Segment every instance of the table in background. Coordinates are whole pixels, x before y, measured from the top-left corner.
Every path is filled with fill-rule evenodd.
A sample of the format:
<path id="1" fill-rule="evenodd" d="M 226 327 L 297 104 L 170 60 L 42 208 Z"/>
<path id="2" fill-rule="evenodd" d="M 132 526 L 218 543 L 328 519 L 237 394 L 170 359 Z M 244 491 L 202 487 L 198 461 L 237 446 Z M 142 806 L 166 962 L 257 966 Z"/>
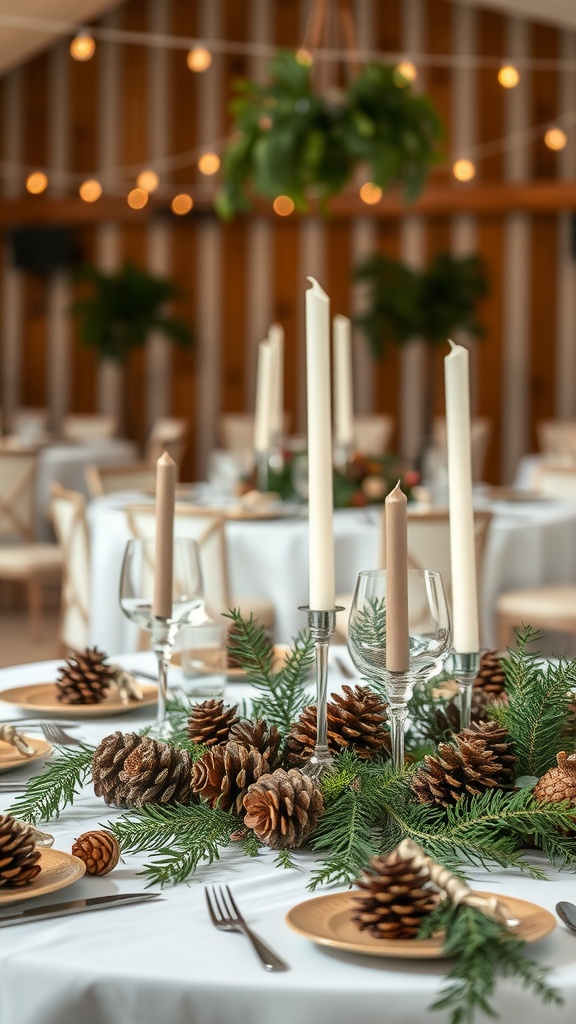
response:
<path id="1" fill-rule="evenodd" d="M 162 902 L 40 922 L 5 931 L 0 946 L 0 1018 L 3 1024 L 233 1024 L 243 1020 L 255 1024 L 350 1024 L 378 1024 L 387 1020 L 395 1024 L 446 1024 L 447 1015 L 426 1010 L 437 995 L 447 966 L 443 962 L 369 957 L 319 947 L 290 930 L 283 919 L 290 908 L 314 895 L 306 888 L 315 860 L 310 852 L 295 852 L 295 869 L 275 868 L 276 852 L 269 850 L 252 859 L 229 847 L 213 865 L 201 865 L 188 884 L 164 889 Z M 561 925 L 549 936 L 529 949 L 532 956 L 545 965 L 555 965 L 550 981 L 564 993 L 564 1007 L 544 1007 L 534 996 L 508 980 L 499 980 L 494 1001 L 501 1024 L 542 1024 L 573 1024 L 576 997 L 576 939 Z M 550 869 L 540 855 L 532 854 L 551 881 L 537 881 L 515 871 L 470 869 L 468 876 L 475 888 L 527 899 L 552 911 L 558 899 L 576 900 L 576 875 Z M 203 895 L 203 885 L 229 883 L 250 924 L 291 966 L 286 973 L 266 974 L 243 936 L 219 933 L 209 922 Z M 138 874 L 147 857 L 129 855 L 108 877 L 84 877 L 66 889 L 24 904 L 28 907 L 71 899 L 145 889 L 145 879 Z M 89 787 L 57 821 L 43 826 L 56 836 L 55 847 L 69 853 L 74 839 L 89 828 L 97 828 L 122 813 L 97 799 Z M 115 730 L 140 729 L 153 715 L 152 709 L 131 714 L 82 722 L 78 736 L 92 745 Z M 55 662 L 20 666 L 0 671 L 0 689 L 55 678 Z M 153 667 L 152 654 L 124 656 L 125 666 Z M 20 781 L 35 773 L 38 762 L 2 777 Z M 227 701 L 249 692 L 245 685 L 228 684 Z M 331 662 L 329 673 L 330 688 L 341 686 L 343 680 Z M 13 708 L 0 704 L 2 716 L 17 717 Z M 7 809 L 12 797 L 0 793 L 0 808 Z"/>

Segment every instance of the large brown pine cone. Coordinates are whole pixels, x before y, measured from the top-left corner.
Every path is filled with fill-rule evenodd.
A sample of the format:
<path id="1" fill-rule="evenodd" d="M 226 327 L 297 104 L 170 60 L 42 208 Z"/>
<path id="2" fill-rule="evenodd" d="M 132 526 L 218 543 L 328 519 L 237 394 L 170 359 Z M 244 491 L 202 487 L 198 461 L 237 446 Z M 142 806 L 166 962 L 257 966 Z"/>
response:
<path id="1" fill-rule="evenodd" d="M 273 771 L 278 765 L 281 736 L 276 726 L 268 727 L 266 721 L 262 720 L 251 721 L 247 720 L 241 720 L 231 727 L 230 734 L 230 739 L 247 748 L 254 747 L 266 760 L 269 766 L 269 770 Z"/>
<path id="2" fill-rule="evenodd" d="M 473 684 L 475 689 L 481 689 L 488 695 L 490 700 L 494 700 L 500 697 L 505 691 L 505 678 L 501 659 L 497 650 L 490 650 L 482 652 L 478 672 Z"/>
<path id="3" fill-rule="evenodd" d="M 192 798 L 191 785 L 192 761 L 188 751 L 154 739 L 150 737 L 142 737 L 140 742 L 126 758 L 119 779 L 126 787 L 126 805 L 130 807 L 140 807 L 146 804 L 189 804 Z"/>
<path id="4" fill-rule="evenodd" d="M 566 752 L 562 751 L 557 754 L 557 765 L 551 768 L 540 778 L 533 791 L 538 803 L 568 801 L 576 808 L 576 753 L 567 756 Z"/>
<path id="5" fill-rule="evenodd" d="M 240 815 L 243 811 L 243 799 L 250 785 L 269 771 L 268 761 L 254 748 L 247 748 L 231 739 L 227 744 L 213 747 L 194 763 L 192 770 L 192 791 L 207 800 L 213 807 L 217 805 L 224 810 Z"/>
<path id="6" fill-rule="evenodd" d="M 124 734 L 118 731 L 107 736 L 101 741 L 94 754 L 92 764 L 92 777 L 95 795 L 104 799 L 106 803 L 120 807 L 128 806 L 126 800 L 128 789 L 127 784 L 119 778 L 127 757 L 142 741 L 142 737 L 133 733 Z"/>
<path id="7" fill-rule="evenodd" d="M 464 796 L 478 794 L 490 788 L 510 788 L 513 779 L 514 753 L 505 730 L 496 723 L 490 721 L 474 724 L 456 735 L 452 743 L 439 743 L 437 755 L 425 755 L 423 766 L 416 772 L 411 781 L 411 789 L 418 801 L 446 807 L 457 802 Z"/>
<path id="8" fill-rule="evenodd" d="M 195 743 L 202 744 L 209 747 L 226 743 L 229 737 L 231 728 L 237 721 L 237 706 L 227 707 L 222 700 L 209 699 L 194 706 L 188 721 L 188 735 L 190 740 Z"/>
<path id="9" fill-rule="evenodd" d="M 107 655 L 95 648 L 88 648 L 69 657 L 66 661 L 64 666 L 58 667 L 59 677 L 56 682 L 56 699 L 60 702 L 68 704 L 91 704 L 98 703 L 104 700 L 114 680 L 114 672 L 106 662 Z"/>
<path id="10" fill-rule="evenodd" d="M 412 858 L 402 858 L 396 850 L 386 856 L 374 856 L 357 885 L 364 893 L 353 900 L 358 909 L 353 912 L 353 919 L 361 930 L 367 930 L 378 939 L 415 939 L 422 922 L 441 900 L 441 894 L 424 886 L 429 877 L 425 868 L 414 867 Z"/>
<path id="11" fill-rule="evenodd" d="M 8 814 L 0 814 L 0 889 L 10 889 L 26 887 L 41 872 L 41 866 L 38 862 L 41 855 L 36 846 L 32 828 L 26 824 L 17 820 Z"/>
<path id="12" fill-rule="evenodd" d="M 91 830 L 79 836 L 74 842 L 72 849 L 72 854 L 85 862 L 87 874 L 99 876 L 109 873 L 117 864 L 120 858 L 120 848 L 118 842 L 112 833 L 105 830 Z"/>
<path id="13" fill-rule="evenodd" d="M 258 838 L 266 845 L 274 849 L 295 849 L 303 845 L 315 828 L 324 806 L 321 788 L 313 780 L 294 768 L 287 770 L 280 768 L 272 773 L 264 775 L 250 787 L 244 798 L 245 818 L 246 826 L 253 829 Z"/>
<path id="14" fill-rule="evenodd" d="M 327 745 L 334 754 L 344 749 L 352 749 L 362 759 L 368 759 L 391 749 L 389 731 L 384 726 L 387 717 L 385 703 L 370 687 L 360 686 L 351 687 L 344 685 L 342 695 L 332 694 L 327 706 Z M 300 768 L 309 761 L 314 752 L 317 732 L 317 710 L 315 705 L 310 705 L 303 710 L 298 721 L 292 724 L 286 743 L 286 756 L 289 764 Z"/>

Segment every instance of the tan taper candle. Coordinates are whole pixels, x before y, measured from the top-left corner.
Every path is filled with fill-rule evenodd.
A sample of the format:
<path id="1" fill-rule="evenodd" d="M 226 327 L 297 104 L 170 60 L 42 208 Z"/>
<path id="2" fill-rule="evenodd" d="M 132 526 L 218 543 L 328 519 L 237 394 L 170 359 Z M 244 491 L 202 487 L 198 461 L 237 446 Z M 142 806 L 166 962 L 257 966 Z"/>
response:
<path id="1" fill-rule="evenodd" d="M 407 672 L 409 664 L 408 591 L 407 564 L 407 497 L 401 490 L 399 481 L 396 486 L 386 498 L 385 503 L 386 558 L 387 572 L 386 625 L 386 670 L 394 672 Z"/>
<path id="2" fill-rule="evenodd" d="M 175 462 L 168 453 L 164 452 L 157 461 L 156 490 L 156 513 L 155 558 L 152 615 L 161 618 L 171 618 L 172 612 L 173 541 L 175 496 L 177 468 Z"/>

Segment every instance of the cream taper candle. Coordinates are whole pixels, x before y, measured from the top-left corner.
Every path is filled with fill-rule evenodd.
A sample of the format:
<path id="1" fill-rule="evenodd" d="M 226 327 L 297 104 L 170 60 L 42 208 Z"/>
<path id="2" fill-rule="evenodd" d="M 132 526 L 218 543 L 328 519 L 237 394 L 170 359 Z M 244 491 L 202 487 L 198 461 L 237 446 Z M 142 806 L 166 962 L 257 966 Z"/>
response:
<path id="1" fill-rule="evenodd" d="M 272 425 L 273 367 L 273 355 L 272 348 L 267 340 L 259 343 L 258 354 L 254 431 L 254 448 L 256 452 L 268 452 L 271 447 L 272 436 L 271 431 Z"/>
<path id="2" fill-rule="evenodd" d="M 155 552 L 152 612 L 153 616 L 168 619 L 172 616 L 173 537 L 175 496 L 177 467 L 174 461 L 168 453 L 164 452 L 157 461 L 156 488 L 156 507 Z"/>
<path id="3" fill-rule="evenodd" d="M 407 498 L 400 488 L 400 480 L 385 500 L 386 566 L 387 570 L 386 605 L 386 670 L 393 672 L 406 672 L 409 667 L 408 585 L 407 526 Z"/>
<path id="4" fill-rule="evenodd" d="M 354 437 L 353 414 L 353 394 L 350 320 L 346 317 L 338 314 L 334 318 L 333 322 L 334 388 L 334 425 L 335 445 L 344 448 L 352 446 Z"/>
<path id="5" fill-rule="evenodd" d="M 273 353 L 271 416 L 271 430 L 272 438 L 278 440 L 284 432 L 284 330 L 280 324 L 274 323 L 269 327 L 268 340 Z"/>
<path id="6" fill-rule="evenodd" d="M 307 390 L 309 540 L 310 579 L 309 607 L 313 610 L 333 610 L 335 603 L 333 525 L 333 497 L 330 380 L 330 344 L 329 299 L 314 278 L 308 277 L 312 286 L 306 293 L 306 344 Z"/>
<path id="7" fill-rule="evenodd" d="M 466 348 L 449 341 L 452 350 L 445 358 L 445 396 L 448 466 L 452 596 L 453 650 L 459 653 L 476 653 L 479 649 L 479 634 L 474 519 L 472 493 L 471 439 L 470 420 L 469 375 L 469 354 Z"/>

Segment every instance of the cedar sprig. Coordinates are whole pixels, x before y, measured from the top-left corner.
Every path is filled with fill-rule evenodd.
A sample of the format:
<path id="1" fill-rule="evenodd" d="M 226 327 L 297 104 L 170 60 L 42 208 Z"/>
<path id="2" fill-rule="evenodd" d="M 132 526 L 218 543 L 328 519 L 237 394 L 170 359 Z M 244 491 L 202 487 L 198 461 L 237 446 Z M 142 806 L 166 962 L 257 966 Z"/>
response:
<path id="1" fill-rule="evenodd" d="M 488 917 L 478 909 L 461 904 L 456 906 L 446 899 L 424 920 L 417 938 L 428 938 L 438 932 L 444 932 L 443 953 L 453 958 L 452 965 L 446 976 L 443 990 L 429 1009 L 449 1011 L 451 1024 L 472 1024 L 477 1010 L 493 1018 L 497 1016 L 491 1001 L 498 976 L 516 978 L 524 988 L 528 988 L 546 1004 L 560 1005 L 563 1001 L 559 992 L 550 986 L 545 979 L 549 969 L 526 957 L 524 942 L 508 932 L 504 925 Z"/>
<path id="2" fill-rule="evenodd" d="M 273 669 L 273 646 L 264 628 L 251 617 L 246 621 L 237 609 L 227 614 L 234 624 L 228 644 L 229 653 L 246 671 L 248 682 L 254 686 L 258 694 L 251 702 L 251 718 L 264 719 L 269 727 L 276 726 L 282 737 L 286 736 L 291 726 L 311 700 L 306 688 L 314 658 L 314 648 L 310 634 L 304 630 L 294 638 L 282 668 L 277 673 Z"/>
<path id="3" fill-rule="evenodd" d="M 514 743 L 517 776 L 530 776 L 539 777 L 556 764 L 556 755 L 565 745 L 565 731 L 569 723 L 570 715 L 569 708 L 576 685 L 576 661 L 543 662 L 539 654 L 528 652 L 527 646 L 539 638 L 539 634 L 529 626 L 517 631 L 517 648 L 508 650 L 508 655 L 502 662 L 509 704 L 501 712 L 500 717 Z"/>
<path id="4" fill-rule="evenodd" d="M 72 750 L 66 747 L 56 746 L 56 750 L 59 756 L 48 765 L 42 773 L 29 779 L 25 792 L 16 798 L 8 813 L 34 824 L 43 821 L 45 822 L 59 817 L 62 810 L 73 803 L 76 796 L 90 777 L 93 756 L 96 748 L 82 743 L 81 748 Z"/>
<path id="5" fill-rule="evenodd" d="M 152 852 L 152 858 L 142 872 L 148 879 L 148 884 L 176 884 L 186 880 L 196 869 L 201 862 L 212 863 L 220 857 L 220 849 L 230 845 L 233 833 L 242 827 L 241 819 L 217 807 L 212 809 L 204 800 L 197 804 L 159 806 L 150 804 L 126 814 L 105 826 L 117 839 L 124 853 Z"/>

